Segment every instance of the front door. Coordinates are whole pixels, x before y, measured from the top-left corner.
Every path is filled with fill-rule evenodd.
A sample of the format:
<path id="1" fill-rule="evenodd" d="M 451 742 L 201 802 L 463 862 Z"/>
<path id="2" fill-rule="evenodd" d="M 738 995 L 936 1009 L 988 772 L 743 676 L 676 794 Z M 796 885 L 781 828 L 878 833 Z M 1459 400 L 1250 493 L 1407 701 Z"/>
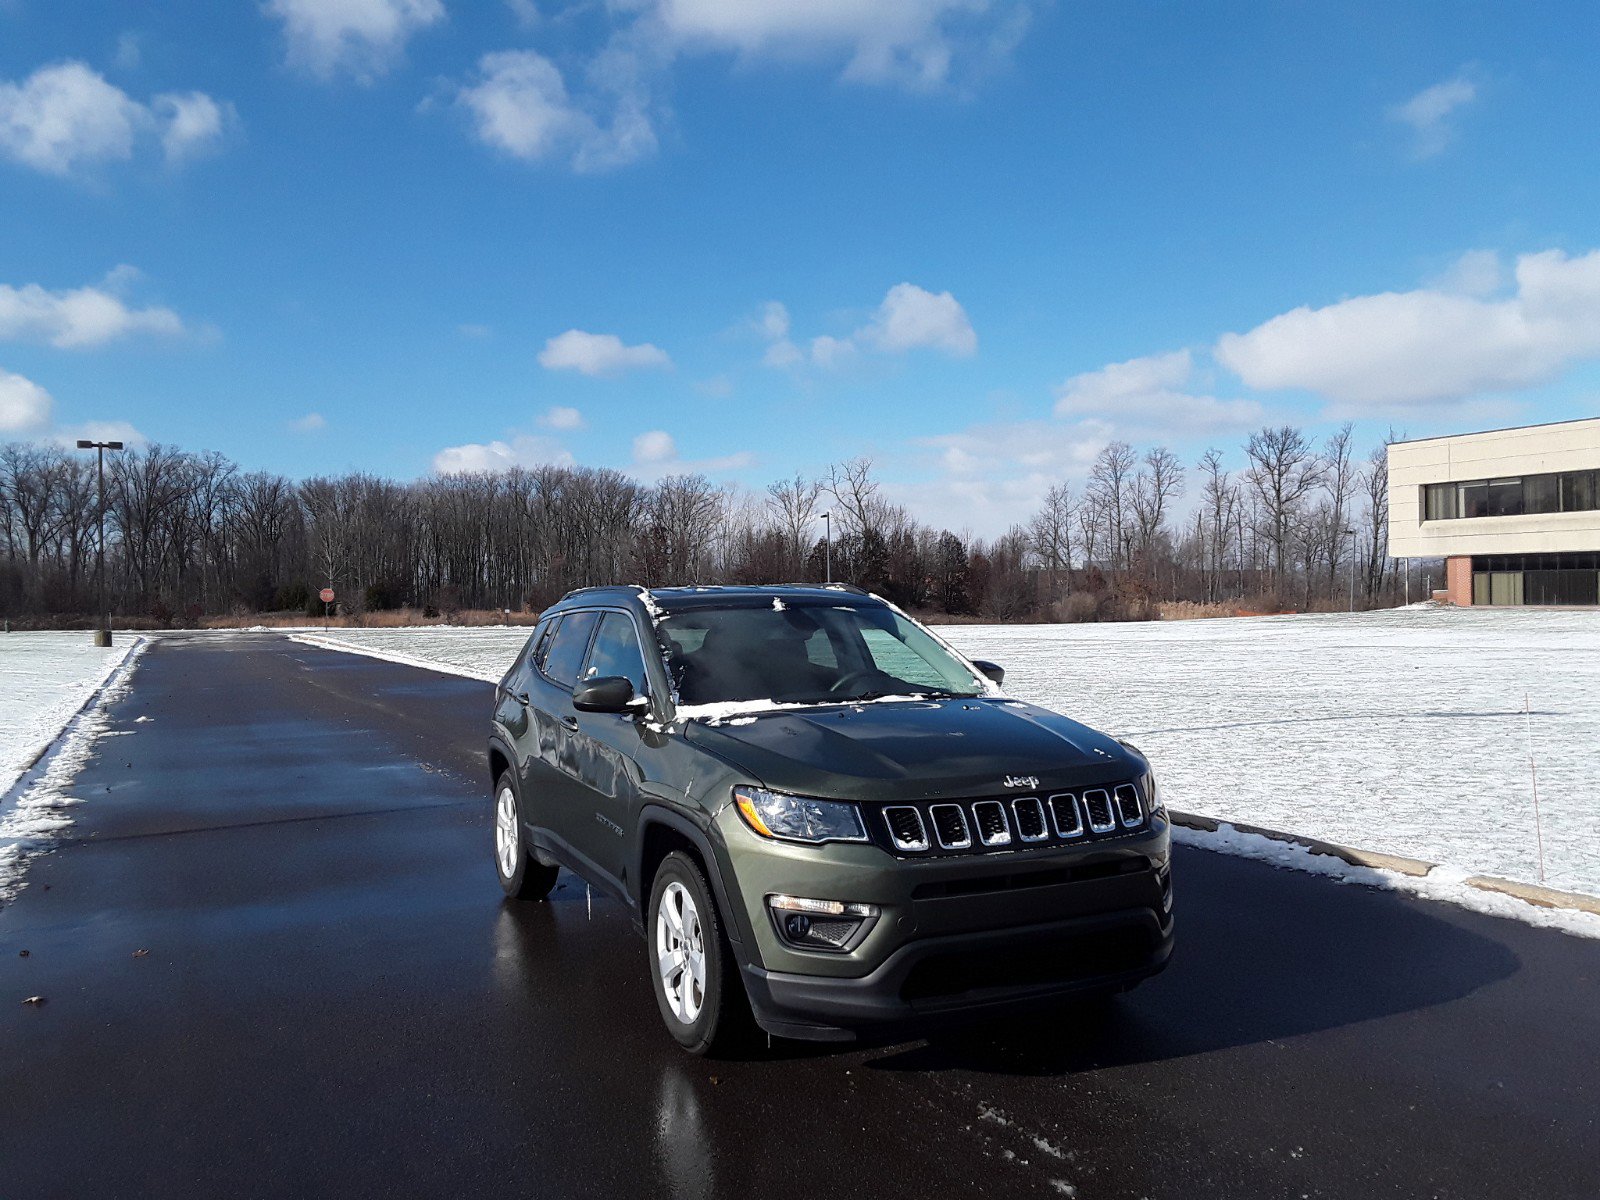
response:
<path id="1" fill-rule="evenodd" d="M 642 705 L 626 713 L 578 712 L 577 751 L 580 781 L 590 812 L 582 851 L 620 885 L 625 867 L 628 834 L 636 821 L 640 797 L 640 757 L 648 753 L 639 719 L 649 710 Z M 636 698 L 648 698 L 649 684 L 637 630 L 631 616 L 614 610 L 604 614 L 579 677 L 583 680 L 620 676 L 632 682 Z"/>

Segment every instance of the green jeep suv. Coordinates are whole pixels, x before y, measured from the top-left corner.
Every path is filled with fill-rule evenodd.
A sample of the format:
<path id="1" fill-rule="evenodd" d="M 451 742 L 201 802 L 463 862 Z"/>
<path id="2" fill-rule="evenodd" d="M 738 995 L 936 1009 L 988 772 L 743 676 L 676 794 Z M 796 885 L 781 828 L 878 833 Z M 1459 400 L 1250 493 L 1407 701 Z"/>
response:
<path id="1" fill-rule="evenodd" d="M 1053 712 L 1004 696 L 999 666 L 968 660 L 889 603 L 847 585 L 821 587 L 591 588 L 571 593 L 547 610 L 497 691 L 489 754 L 495 801 L 495 859 L 504 892 L 523 901 L 543 899 L 564 866 L 629 907 L 647 940 L 653 986 L 665 1025 L 684 1047 L 703 1054 L 758 1026 L 779 1037 L 844 1041 L 863 1031 L 895 1032 L 1047 1004 L 1073 994 L 1117 992 L 1162 969 L 1173 945 L 1169 828 L 1149 763 L 1134 749 Z"/>

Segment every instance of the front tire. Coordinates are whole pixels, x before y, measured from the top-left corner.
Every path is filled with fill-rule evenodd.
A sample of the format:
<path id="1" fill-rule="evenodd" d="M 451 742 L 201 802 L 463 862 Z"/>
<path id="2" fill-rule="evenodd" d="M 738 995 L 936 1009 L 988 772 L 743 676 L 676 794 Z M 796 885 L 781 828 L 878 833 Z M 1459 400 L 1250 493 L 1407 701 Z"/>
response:
<path id="1" fill-rule="evenodd" d="M 671 1035 L 686 1049 L 696 1055 L 718 1054 L 737 1048 L 749 1031 L 748 1003 L 709 887 L 698 864 L 686 854 L 674 850 L 663 859 L 653 883 L 647 923 L 652 985 L 662 1017 Z"/>
<path id="2" fill-rule="evenodd" d="M 497 781 L 495 795 L 495 858 L 497 874 L 504 893 L 512 899 L 535 901 L 545 899 L 554 886 L 560 870 L 554 866 L 544 866 L 533 859 L 528 847 L 521 816 L 520 803 L 511 775 L 508 770 Z"/>

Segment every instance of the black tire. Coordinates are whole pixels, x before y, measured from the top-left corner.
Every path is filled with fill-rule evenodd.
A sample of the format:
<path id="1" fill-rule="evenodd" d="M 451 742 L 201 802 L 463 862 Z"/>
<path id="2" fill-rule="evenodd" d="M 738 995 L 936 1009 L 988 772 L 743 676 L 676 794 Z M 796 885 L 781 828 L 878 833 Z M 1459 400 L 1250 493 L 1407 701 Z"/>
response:
<path id="1" fill-rule="evenodd" d="M 712 893 L 699 864 L 687 854 L 674 850 L 663 859 L 653 881 L 646 925 L 648 963 L 652 985 L 662 1019 L 671 1035 L 690 1053 L 707 1057 L 734 1053 L 749 1044 L 754 1027 L 747 996 Z M 692 902 L 699 924 L 698 944 L 703 955 L 704 979 L 698 1011 L 687 1021 L 676 1009 L 660 964 L 662 905 L 675 886 Z"/>
<path id="2" fill-rule="evenodd" d="M 545 899 L 556 884 L 559 868 L 540 864 L 531 856 L 522 818 L 521 803 L 511 772 L 502 773 L 496 784 L 494 797 L 495 855 L 496 872 L 503 890 L 508 897 L 519 900 L 536 901 Z M 510 810 L 510 828 L 505 828 L 507 802 Z M 507 833 L 511 838 L 510 846 L 503 838 Z"/>

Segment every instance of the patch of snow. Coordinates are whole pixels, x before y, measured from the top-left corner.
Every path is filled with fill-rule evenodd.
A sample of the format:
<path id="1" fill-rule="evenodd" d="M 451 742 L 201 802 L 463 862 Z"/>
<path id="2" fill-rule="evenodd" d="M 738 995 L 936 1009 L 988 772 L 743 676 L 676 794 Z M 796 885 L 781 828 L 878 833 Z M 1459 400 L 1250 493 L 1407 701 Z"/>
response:
<path id="1" fill-rule="evenodd" d="M 1214 832 L 1173 825 L 1172 832 L 1175 843 L 1251 858 L 1277 866 L 1332 878 L 1336 881 L 1409 894 L 1435 901 L 1453 904 L 1488 915 L 1512 919 L 1582 937 L 1600 939 L 1600 915 L 1576 910 L 1547 908 L 1502 893 L 1485 891 L 1467 884 L 1469 873 L 1459 868 L 1438 866 L 1422 877 L 1376 868 L 1354 865 L 1332 856 L 1314 853 L 1304 847 L 1243 831 L 1224 823 Z"/>
<path id="2" fill-rule="evenodd" d="M 46 760 L 43 774 L 26 787 L 13 806 L 0 815 L 0 903 L 10 902 L 24 885 L 23 875 L 27 862 L 72 824 L 71 809 L 83 800 L 70 794 L 71 784 L 93 753 L 97 741 L 108 732 L 107 706 L 125 695 L 134 665 L 147 644 L 143 638 L 131 644 L 125 639 L 114 647 L 116 662 L 96 684 L 100 689 L 92 705 L 67 718 L 67 733 Z"/>
<path id="3" fill-rule="evenodd" d="M 1540 883 L 1529 761 L 1530 723 L 1542 819 L 1547 886 L 1600 895 L 1600 611 L 1546 609 L 1461 609 L 1430 604 L 1376 612 L 1114 624 L 940 627 L 963 651 L 1006 666 L 1008 695 L 1050 708 L 1137 745 L 1154 763 L 1165 799 L 1175 808 L 1529 883 Z"/>
<path id="4" fill-rule="evenodd" d="M 412 667 L 457 675 L 498 684 L 533 632 L 524 627 L 456 627 L 432 626 L 388 629 L 345 629 L 336 634 L 288 633 L 291 641 L 325 649 L 353 653 Z"/>
<path id="5" fill-rule="evenodd" d="M 103 683 L 126 659 L 137 641 L 120 633 L 109 648 L 94 647 L 92 631 L 66 632 L 17 632 L 0 634 L 0 799 L 4 796 Z"/>

